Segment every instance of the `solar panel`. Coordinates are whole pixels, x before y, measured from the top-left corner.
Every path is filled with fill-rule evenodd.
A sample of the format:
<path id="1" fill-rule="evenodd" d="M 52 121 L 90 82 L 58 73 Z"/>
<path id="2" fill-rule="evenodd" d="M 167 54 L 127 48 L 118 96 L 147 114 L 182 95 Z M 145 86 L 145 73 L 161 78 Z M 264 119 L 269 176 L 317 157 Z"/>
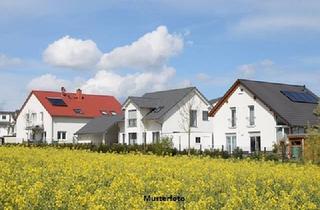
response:
<path id="1" fill-rule="evenodd" d="M 50 103 L 54 106 L 67 106 L 67 105 L 64 101 L 63 99 L 59 98 L 47 98 Z"/>
<path id="2" fill-rule="evenodd" d="M 317 98 L 308 92 L 303 92 L 285 91 L 281 91 L 282 95 L 283 94 L 291 100 L 291 101 L 301 103 L 310 103 L 317 104 L 318 102 L 318 98 Z"/>

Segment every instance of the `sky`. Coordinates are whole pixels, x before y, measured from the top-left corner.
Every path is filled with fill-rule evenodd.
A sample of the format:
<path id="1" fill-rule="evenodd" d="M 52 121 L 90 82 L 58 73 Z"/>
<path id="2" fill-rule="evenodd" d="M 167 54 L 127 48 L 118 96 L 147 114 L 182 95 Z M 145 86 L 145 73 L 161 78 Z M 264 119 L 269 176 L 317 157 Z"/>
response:
<path id="1" fill-rule="evenodd" d="M 70 93 L 81 87 L 84 93 L 115 95 L 122 103 L 127 96 L 139 96 L 146 92 L 191 86 L 195 86 L 209 99 L 220 97 L 239 78 L 304 85 L 320 96 L 320 1 L 316 0 L 303 1 L 299 0 L 196 0 L 96 0 L 90 1 L 68 0 L 0 0 L 0 110 L 14 110 L 20 108 L 31 90 L 59 90 L 63 85 Z"/>

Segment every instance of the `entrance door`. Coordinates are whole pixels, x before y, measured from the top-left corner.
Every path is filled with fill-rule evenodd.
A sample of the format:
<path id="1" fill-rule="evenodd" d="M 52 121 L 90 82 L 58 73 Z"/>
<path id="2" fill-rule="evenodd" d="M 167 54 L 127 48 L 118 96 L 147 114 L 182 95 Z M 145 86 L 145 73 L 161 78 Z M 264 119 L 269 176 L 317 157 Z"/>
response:
<path id="1" fill-rule="evenodd" d="M 226 137 L 226 148 L 228 152 L 228 153 L 232 153 L 237 146 L 236 139 L 236 134 L 227 134 Z"/>
<path id="2" fill-rule="evenodd" d="M 250 143 L 251 153 L 258 152 L 262 151 L 261 150 L 261 139 L 260 135 L 253 135 L 251 136 L 250 137 Z"/>

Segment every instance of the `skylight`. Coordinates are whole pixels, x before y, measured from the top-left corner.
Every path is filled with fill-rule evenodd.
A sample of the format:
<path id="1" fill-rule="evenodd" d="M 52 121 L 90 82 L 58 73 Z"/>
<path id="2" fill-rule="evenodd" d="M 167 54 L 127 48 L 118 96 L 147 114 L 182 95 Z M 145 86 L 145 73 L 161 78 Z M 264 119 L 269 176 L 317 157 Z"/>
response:
<path id="1" fill-rule="evenodd" d="M 54 106 L 67 106 L 67 105 L 64 101 L 63 99 L 59 98 L 47 98 L 50 103 Z"/>
<path id="2" fill-rule="evenodd" d="M 281 91 L 282 95 L 283 94 L 291 100 L 291 101 L 301 103 L 311 103 L 316 104 L 318 103 L 318 99 L 314 96 L 308 92 L 303 92 L 285 91 Z"/>
<path id="3" fill-rule="evenodd" d="M 100 111 L 102 115 L 108 115 L 108 112 L 103 110 Z"/>
<path id="4" fill-rule="evenodd" d="M 114 116 L 118 114 L 114 111 L 109 112 L 112 113 L 110 114 Z"/>
<path id="5" fill-rule="evenodd" d="M 77 109 L 73 109 L 76 114 L 83 114 L 82 110 L 79 108 L 75 108 Z"/>

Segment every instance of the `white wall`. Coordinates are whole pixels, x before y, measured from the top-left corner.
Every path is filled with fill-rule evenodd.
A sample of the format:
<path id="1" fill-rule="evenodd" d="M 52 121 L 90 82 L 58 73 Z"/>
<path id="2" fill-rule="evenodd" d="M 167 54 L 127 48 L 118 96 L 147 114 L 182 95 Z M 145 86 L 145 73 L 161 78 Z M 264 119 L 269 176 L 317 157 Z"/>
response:
<path id="1" fill-rule="evenodd" d="M 192 103 L 193 105 L 192 109 L 197 110 L 197 127 L 191 129 L 190 144 L 192 148 L 203 149 L 207 149 L 212 148 L 212 136 L 213 131 L 212 120 L 210 117 L 208 121 L 202 121 L 202 111 L 209 111 L 209 105 L 199 95 L 193 92 L 189 95 L 176 106 L 167 113 L 163 118 L 163 122 L 152 120 L 142 121 L 143 116 L 145 116 L 151 109 L 140 109 L 132 103 L 129 103 L 125 108 L 125 122 L 123 128 L 125 129 L 120 128 L 119 140 L 122 144 L 122 136 L 125 132 L 125 143 L 129 144 L 128 137 L 129 133 L 137 133 L 137 143 L 142 145 L 143 141 L 142 133 L 146 131 L 146 139 L 147 143 L 152 143 L 152 138 L 153 132 L 160 132 L 160 137 L 168 137 L 172 138 L 173 143 L 176 148 L 182 150 L 188 148 L 188 134 L 180 124 L 188 122 L 183 122 L 180 109 L 184 109 L 182 105 Z M 128 127 L 128 114 L 129 110 L 137 110 L 137 127 Z M 195 137 L 200 137 L 201 141 L 200 143 L 195 143 Z"/>
<path id="2" fill-rule="evenodd" d="M 39 100 L 38 100 L 34 94 L 32 94 L 27 102 L 21 111 L 17 119 L 16 126 L 16 130 L 17 134 L 16 143 L 21 143 L 24 139 L 24 141 L 28 140 L 31 131 L 26 130 L 27 125 L 26 116 L 27 113 L 31 114 L 36 112 L 37 116 L 37 120 L 36 121 L 32 121 L 31 124 L 36 124 L 43 125 L 44 129 L 46 133 L 46 141 L 51 142 L 52 129 L 51 125 L 52 119 L 50 115 L 42 105 Z M 40 116 L 40 112 L 43 112 L 43 122 L 41 121 Z"/>
<path id="3" fill-rule="evenodd" d="M 0 137 L 11 135 L 13 135 L 14 131 L 13 129 L 15 128 L 10 127 L 10 123 L 13 123 L 14 122 L 12 114 L 6 113 L 0 113 Z M 6 119 L 2 119 L 2 118 L 4 115 Z"/>
<path id="4" fill-rule="evenodd" d="M 212 119 L 210 116 L 207 122 L 202 119 L 202 111 L 209 111 L 209 106 L 199 95 L 194 92 L 192 92 L 180 102 L 172 109 L 166 114 L 164 122 L 162 126 L 162 132 L 163 136 L 167 136 L 171 137 L 175 147 L 179 149 L 179 145 L 181 145 L 181 150 L 188 148 L 188 134 L 187 130 L 188 126 L 188 123 L 184 116 L 188 111 L 188 107 L 191 107 L 192 110 L 197 110 L 197 126 L 191 128 L 190 143 L 190 148 L 203 149 L 208 149 L 212 148 L 212 138 L 213 132 Z M 200 137 L 200 143 L 195 142 L 196 137 Z"/>
<path id="5" fill-rule="evenodd" d="M 52 138 L 55 140 L 57 140 L 57 132 L 60 131 L 66 131 L 66 140 L 64 141 L 60 141 L 58 142 L 65 143 L 73 143 L 74 137 L 74 133 L 75 133 L 92 119 L 90 118 L 80 118 L 60 117 L 53 117 L 53 125 L 52 123 L 53 131 L 54 131 L 53 134 Z"/>
<path id="6" fill-rule="evenodd" d="M 255 100 L 251 93 L 243 87 L 239 86 L 235 91 L 223 105 L 218 111 L 213 118 L 214 138 L 214 144 L 215 148 L 221 149 L 222 144 L 226 150 L 226 134 L 231 133 L 235 133 L 237 137 L 237 146 L 241 148 L 245 151 L 250 151 L 250 132 L 260 132 L 261 140 L 261 149 L 263 150 L 265 146 L 267 150 L 272 150 L 273 143 L 276 142 L 276 121 L 273 113 L 263 104 L 257 99 Z M 249 105 L 254 105 L 255 113 L 255 126 L 249 127 Z M 236 124 L 236 128 L 231 128 L 229 119 L 231 119 L 231 114 L 230 107 L 236 107 L 236 116 L 237 120 Z"/>

